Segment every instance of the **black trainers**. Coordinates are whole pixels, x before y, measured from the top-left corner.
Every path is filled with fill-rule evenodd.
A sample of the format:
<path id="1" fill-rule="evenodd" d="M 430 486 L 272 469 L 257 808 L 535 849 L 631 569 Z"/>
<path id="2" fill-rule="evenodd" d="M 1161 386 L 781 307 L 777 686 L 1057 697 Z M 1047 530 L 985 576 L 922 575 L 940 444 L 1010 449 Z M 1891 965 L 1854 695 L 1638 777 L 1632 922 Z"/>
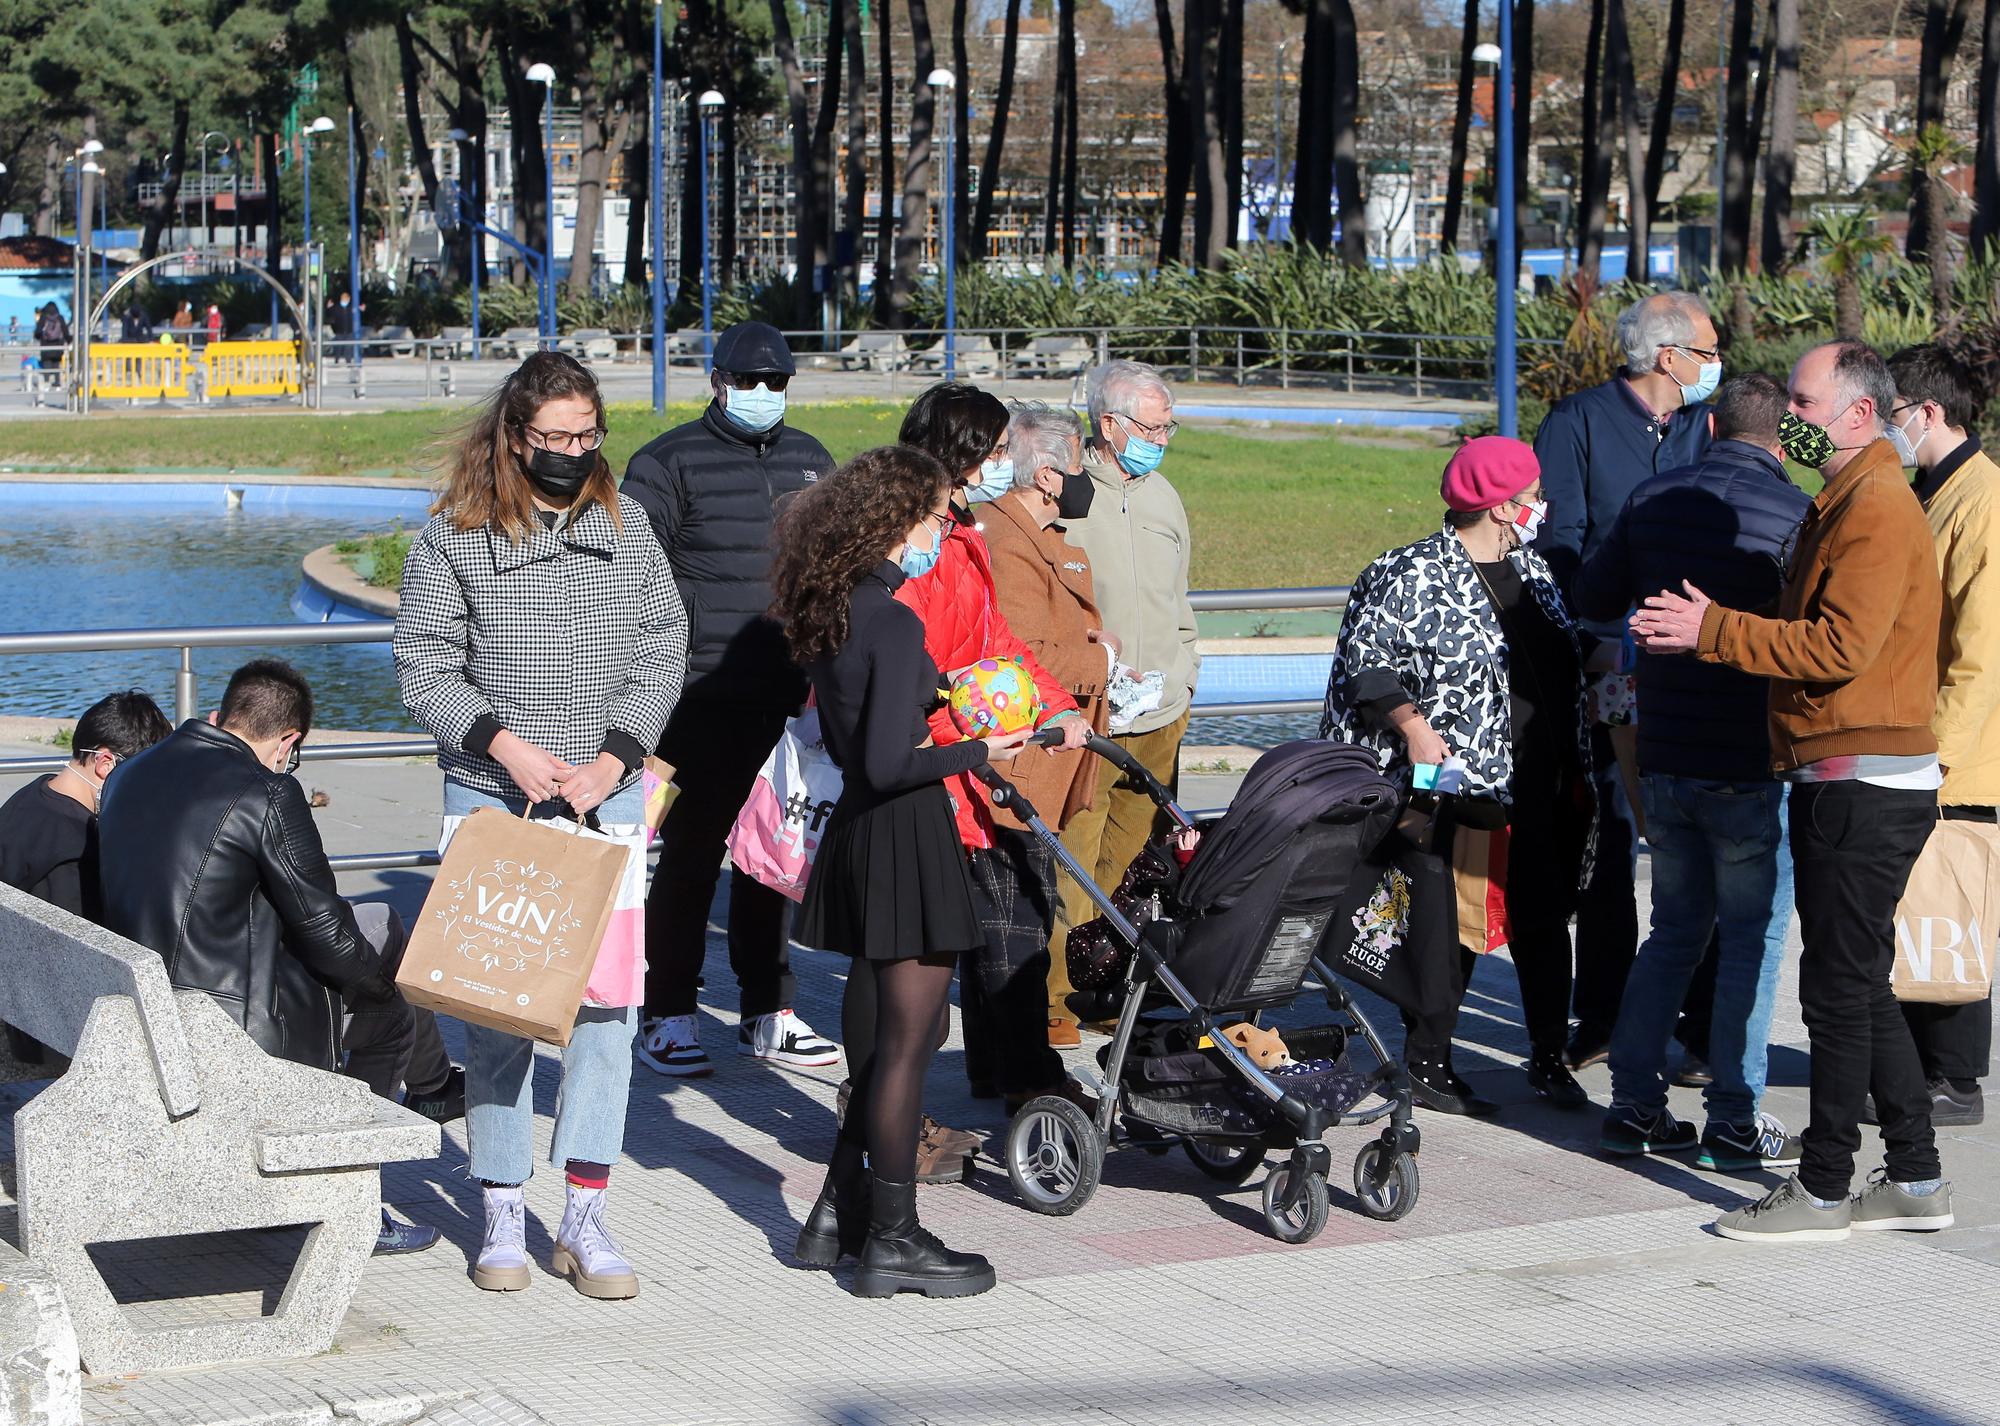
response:
<path id="1" fill-rule="evenodd" d="M 1942 1127 L 1968 1127 L 1982 1124 L 1984 1117 L 1983 1093 L 1975 1083 L 1971 1091 L 1959 1091 L 1948 1079 L 1938 1078 L 1930 1081 L 1928 1086 L 1932 1101 L 1932 1125 Z"/>
<path id="2" fill-rule="evenodd" d="M 1632 1106 L 1613 1105 L 1604 1118 L 1599 1145 L 1604 1153 L 1616 1156 L 1682 1153 L 1697 1146 L 1697 1133 L 1692 1123 L 1679 1120 L 1666 1107 L 1652 1112 Z"/>
<path id="3" fill-rule="evenodd" d="M 1489 1117 L 1499 1112 L 1497 1104 L 1480 1096 L 1473 1087 L 1445 1062 L 1412 1059 L 1406 1063 L 1415 1102 L 1438 1113 L 1469 1117 Z"/>
<path id="4" fill-rule="evenodd" d="M 403 1104 L 421 1116 L 443 1125 L 465 1117 L 466 1073 L 462 1067 L 453 1066 L 444 1087 L 422 1094 L 406 1089 Z"/>
<path id="5" fill-rule="evenodd" d="M 1560 1054 L 1548 1054 L 1532 1057 L 1527 1068 L 1528 1083 L 1535 1093 L 1560 1108 L 1577 1109 L 1589 1106 L 1589 1095 L 1578 1082 Z"/>
<path id="6" fill-rule="evenodd" d="M 1801 1162 L 1802 1148 L 1799 1137 L 1788 1133 L 1782 1123 L 1771 1115 L 1760 1113 L 1754 1122 L 1738 1125 L 1711 1121 L 1702 1133 L 1700 1149 L 1695 1161 L 1697 1167 L 1715 1172 L 1738 1172 L 1795 1167 Z"/>
<path id="7" fill-rule="evenodd" d="M 1610 1035 L 1608 1031 L 1601 1032 L 1579 1025 L 1561 1057 L 1564 1065 L 1572 1071 L 1584 1069 L 1607 1061 L 1610 1053 Z"/>

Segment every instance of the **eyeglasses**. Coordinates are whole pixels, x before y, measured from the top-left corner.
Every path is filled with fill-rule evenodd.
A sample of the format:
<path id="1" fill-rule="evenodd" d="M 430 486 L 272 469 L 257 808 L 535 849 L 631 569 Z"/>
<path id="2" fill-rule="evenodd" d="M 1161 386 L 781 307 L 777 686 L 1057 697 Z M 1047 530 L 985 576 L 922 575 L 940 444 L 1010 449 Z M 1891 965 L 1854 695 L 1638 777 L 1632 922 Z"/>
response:
<path id="1" fill-rule="evenodd" d="M 586 453 L 598 450 L 605 439 L 606 431 L 600 427 L 580 432 L 546 431 L 531 426 L 525 428 L 525 433 L 533 443 L 541 448 L 560 453 Z"/>
<path id="2" fill-rule="evenodd" d="M 1702 348 L 1680 343 L 1663 344 L 1663 349 L 1678 350 L 1696 357 L 1705 362 L 1716 360 L 1719 354 L 1719 348 Z"/>
<path id="3" fill-rule="evenodd" d="M 718 373 L 720 378 L 726 386 L 739 391 L 749 391 L 761 384 L 774 393 L 782 393 L 787 389 L 791 376 L 785 373 Z"/>
<path id="4" fill-rule="evenodd" d="M 1120 420 L 1126 423 L 1130 431 L 1149 441 L 1162 444 L 1169 442 L 1179 428 L 1178 423 L 1170 420 L 1162 425 L 1150 426 L 1141 423 L 1127 413 L 1112 413 Z"/>

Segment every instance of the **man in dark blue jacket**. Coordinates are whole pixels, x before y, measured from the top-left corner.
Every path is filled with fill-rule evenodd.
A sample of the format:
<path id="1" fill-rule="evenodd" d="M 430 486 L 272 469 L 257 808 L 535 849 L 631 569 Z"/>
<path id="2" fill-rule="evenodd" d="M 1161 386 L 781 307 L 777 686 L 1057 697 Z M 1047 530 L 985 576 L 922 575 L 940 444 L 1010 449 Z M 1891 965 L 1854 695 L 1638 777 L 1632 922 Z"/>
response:
<path id="1" fill-rule="evenodd" d="M 1579 565 L 1594 553 L 1633 491 L 1652 476 L 1700 461 L 1710 442 L 1709 408 L 1704 403 L 1722 377 L 1715 326 L 1699 296 L 1670 291 L 1647 297 L 1629 307 L 1616 321 L 1616 338 L 1625 360 L 1624 374 L 1565 398 L 1545 418 L 1534 442 L 1552 515 L 1535 544 L 1567 595 Z M 1573 1069 L 1604 1059 L 1638 939 L 1635 891 L 1637 825 L 1612 743 L 1611 727 L 1631 722 L 1631 676 L 1617 671 L 1623 626 L 1615 619 L 1582 624 L 1594 714 L 1591 749 L 1599 818 L 1593 873 L 1578 906 L 1574 1008 L 1578 1022 L 1566 1058 Z"/>
<path id="2" fill-rule="evenodd" d="M 1713 933 L 1717 943 L 1709 1058 L 1714 1080 L 1705 1090 L 1707 1125 L 1699 1140 L 1699 1165 L 1723 1171 L 1786 1167 L 1799 1162 L 1799 1141 L 1758 1107 L 1766 1082 L 1768 1032 L 1792 898 L 1791 866 L 1784 839 L 1784 791 L 1771 772 L 1766 680 L 1690 659 L 1640 654 L 1637 666 L 1642 797 L 1653 870 L 1651 930 L 1630 971 L 1610 1050 L 1613 1090 L 1600 1144 L 1609 1153 L 1634 1155 L 1696 1148 L 1695 1130 L 1668 1110 L 1664 1061 L 1673 1023 Z M 1690 583 L 1735 608 L 1758 608 L 1778 597 L 1788 551 L 1810 501 L 1785 475 L 1777 429 L 1790 400 L 1784 385 L 1766 376 L 1747 374 L 1724 385 L 1714 410 L 1715 442 L 1702 461 L 1642 483 L 1574 577 L 1573 596 L 1581 618 L 1620 620 L 1640 598 Z"/>
<path id="3" fill-rule="evenodd" d="M 660 758 L 675 768 L 676 797 L 660 830 L 661 856 L 647 905 L 648 977 L 637 1056 L 659 1073 L 689 1078 L 713 1071 L 696 1033 L 697 985 L 705 957 L 707 924 L 727 834 L 789 717 L 805 703 L 807 680 L 790 659 L 781 628 L 769 615 L 772 523 L 776 502 L 832 471 L 835 463 L 821 442 L 785 423 L 786 391 L 796 365 L 782 334 L 764 322 L 742 322 L 718 335 L 714 352 L 710 403 L 700 418 L 663 433 L 631 457 L 622 489 L 645 509 L 673 572 L 690 624 L 689 678 L 659 747 Z M 727 931 L 730 958 L 740 991 L 739 1054 L 815 1067 L 837 1062 L 839 1050 L 794 1015 L 783 896 L 732 868 Z"/>

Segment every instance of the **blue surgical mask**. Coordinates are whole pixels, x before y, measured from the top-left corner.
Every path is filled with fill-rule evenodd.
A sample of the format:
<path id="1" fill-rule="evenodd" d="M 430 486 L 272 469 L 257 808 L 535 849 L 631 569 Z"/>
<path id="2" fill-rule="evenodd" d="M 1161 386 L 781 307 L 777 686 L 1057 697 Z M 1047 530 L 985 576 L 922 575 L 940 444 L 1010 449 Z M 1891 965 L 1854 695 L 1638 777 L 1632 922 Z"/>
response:
<path id="1" fill-rule="evenodd" d="M 761 381 L 748 391 L 730 387 L 725 388 L 724 403 L 725 414 L 732 422 L 747 432 L 755 434 L 770 430 L 783 419 L 786 411 L 786 393 L 773 391 Z"/>
<path id="2" fill-rule="evenodd" d="M 1705 400 L 1717 391 L 1723 375 L 1723 363 L 1719 360 L 1701 363 L 1697 382 L 1692 385 L 1680 384 L 1684 406 L 1692 405 Z"/>
<path id="3" fill-rule="evenodd" d="M 966 486 L 964 493 L 969 503 L 980 503 L 995 500 L 1013 488 L 1014 478 L 1014 467 L 1010 457 L 997 461 L 989 459 L 981 464 L 979 483 Z"/>
<path id="4" fill-rule="evenodd" d="M 1144 439 L 1128 431 L 1126 444 L 1123 450 L 1117 454 L 1117 461 L 1130 477 L 1139 477 L 1148 475 L 1158 468 L 1165 454 L 1165 446 Z"/>
<path id="5" fill-rule="evenodd" d="M 907 541 L 899 557 L 898 564 L 906 578 L 919 578 L 931 572 L 940 560 L 945 534 L 933 524 L 931 528 L 932 543 L 928 550 L 920 550 L 912 543 Z"/>

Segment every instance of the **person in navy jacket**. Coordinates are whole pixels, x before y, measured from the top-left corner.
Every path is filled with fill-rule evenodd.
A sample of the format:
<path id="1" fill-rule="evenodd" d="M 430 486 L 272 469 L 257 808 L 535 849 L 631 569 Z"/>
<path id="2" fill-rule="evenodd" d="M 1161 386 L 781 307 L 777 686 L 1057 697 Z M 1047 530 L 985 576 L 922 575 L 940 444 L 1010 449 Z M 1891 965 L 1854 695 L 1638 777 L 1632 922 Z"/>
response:
<path id="1" fill-rule="evenodd" d="M 1621 313 L 1615 333 L 1626 363 L 1622 375 L 1563 399 L 1546 416 L 1534 441 L 1552 518 L 1534 543 L 1568 598 L 1579 565 L 1593 554 L 1634 490 L 1653 475 L 1699 462 L 1710 446 L 1711 414 L 1705 402 L 1722 378 L 1716 328 L 1702 300 L 1689 292 L 1666 292 L 1646 297 Z M 1578 1022 L 1567 1053 L 1572 1068 L 1604 1060 L 1638 939 L 1635 891 L 1637 821 L 1619 771 L 1609 729 L 1632 720 L 1632 680 L 1619 670 L 1622 622 L 1614 617 L 1581 626 L 1593 708 L 1592 751 L 1599 820 L 1595 866 L 1578 908 L 1574 1009 Z"/>

